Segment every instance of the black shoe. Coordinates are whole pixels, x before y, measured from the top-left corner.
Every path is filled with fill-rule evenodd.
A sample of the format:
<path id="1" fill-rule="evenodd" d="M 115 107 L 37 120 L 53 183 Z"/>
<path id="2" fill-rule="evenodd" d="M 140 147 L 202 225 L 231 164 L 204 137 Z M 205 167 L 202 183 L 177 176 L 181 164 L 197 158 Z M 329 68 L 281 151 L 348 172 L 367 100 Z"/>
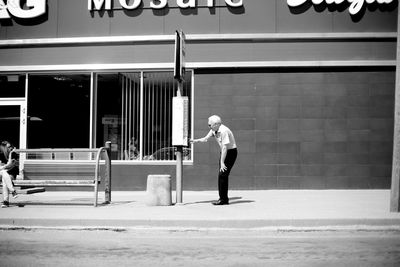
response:
<path id="1" fill-rule="evenodd" d="M 5 208 L 9 207 L 9 202 L 7 201 L 3 201 L 2 206 L 1 204 L 1 208 Z"/>
<path id="2" fill-rule="evenodd" d="M 227 201 L 218 200 L 219 201 L 215 202 L 211 203 L 214 205 L 229 205 L 229 202 Z"/>

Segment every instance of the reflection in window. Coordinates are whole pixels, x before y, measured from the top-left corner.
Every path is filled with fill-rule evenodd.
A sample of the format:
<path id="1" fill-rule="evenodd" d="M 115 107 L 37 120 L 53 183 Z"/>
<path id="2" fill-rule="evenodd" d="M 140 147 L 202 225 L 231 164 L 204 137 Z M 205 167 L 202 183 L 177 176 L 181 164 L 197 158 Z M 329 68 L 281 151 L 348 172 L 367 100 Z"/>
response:
<path id="1" fill-rule="evenodd" d="M 90 133 L 90 74 L 64 74 L 62 75 L 52 74 L 50 75 L 31 75 L 28 79 L 28 90 L 29 94 L 28 101 L 28 117 L 38 118 L 35 122 L 29 123 L 27 127 L 27 148 L 85 148 L 89 147 Z"/>
<path id="2" fill-rule="evenodd" d="M 97 146 L 101 146 L 107 141 L 112 141 L 112 159 L 138 159 L 140 155 L 138 146 L 140 136 L 139 132 L 140 124 L 140 73 L 102 73 L 97 75 L 97 125 L 96 132 Z"/>
<path id="3" fill-rule="evenodd" d="M 173 78 L 173 74 L 169 72 L 144 72 L 144 95 L 143 108 L 144 112 L 143 135 L 143 158 L 153 160 L 173 160 L 175 156 L 175 149 L 172 145 L 172 98 L 176 96 L 177 84 Z M 186 82 L 183 88 L 182 96 L 190 96 L 190 76 L 186 74 Z"/>
<path id="4" fill-rule="evenodd" d="M 173 77 L 173 72 L 129 72 L 125 73 L 101 73 L 97 75 L 97 128 L 96 143 L 98 147 L 108 140 L 112 141 L 112 159 L 125 160 L 174 160 L 175 156 L 175 151 L 172 145 L 172 98 L 176 96 L 177 84 Z M 191 78 L 190 73 L 187 73 L 183 89 L 182 95 L 190 98 L 191 88 Z M 190 159 L 190 151 L 186 149 L 185 159 Z"/>

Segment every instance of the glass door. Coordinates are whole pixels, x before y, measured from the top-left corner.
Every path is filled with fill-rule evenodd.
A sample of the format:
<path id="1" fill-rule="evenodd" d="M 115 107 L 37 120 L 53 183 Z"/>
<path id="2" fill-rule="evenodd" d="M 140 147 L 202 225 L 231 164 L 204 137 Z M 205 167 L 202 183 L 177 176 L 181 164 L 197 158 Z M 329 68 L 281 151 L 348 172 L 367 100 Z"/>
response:
<path id="1" fill-rule="evenodd" d="M 21 101 L 14 101 L 11 104 L 9 100 L 4 102 L 0 101 L 0 141 L 8 141 L 18 148 L 26 148 L 26 111 L 25 102 Z"/>

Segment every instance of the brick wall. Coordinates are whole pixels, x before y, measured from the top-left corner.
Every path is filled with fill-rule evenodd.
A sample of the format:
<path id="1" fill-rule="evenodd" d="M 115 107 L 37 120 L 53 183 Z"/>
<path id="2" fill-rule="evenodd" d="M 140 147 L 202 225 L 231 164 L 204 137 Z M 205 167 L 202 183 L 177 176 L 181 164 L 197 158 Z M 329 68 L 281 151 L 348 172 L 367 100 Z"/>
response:
<path id="1" fill-rule="evenodd" d="M 207 132 L 207 117 L 213 114 L 219 114 L 226 125 L 233 130 L 239 146 L 239 157 L 236 165 L 231 174 L 230 188 L 241 189 L 326 189 L 349 188 L 390 188 L 390 182 L 392 154 L 395 69 L 383 69 L 307 70 L 285 70 L 275 69 L 267 71 L 260 70 L 241 72 L 206 70 L 196 73 L 194 82 L 195 86 L 195 137 L 204 136 Z M 207 189 L 216 187 L 218 156 L 218 146 L 213 141 L 206 144 L 195 144 L 194 166 L 186 168 L 185 179 L 187 189 Z"/>

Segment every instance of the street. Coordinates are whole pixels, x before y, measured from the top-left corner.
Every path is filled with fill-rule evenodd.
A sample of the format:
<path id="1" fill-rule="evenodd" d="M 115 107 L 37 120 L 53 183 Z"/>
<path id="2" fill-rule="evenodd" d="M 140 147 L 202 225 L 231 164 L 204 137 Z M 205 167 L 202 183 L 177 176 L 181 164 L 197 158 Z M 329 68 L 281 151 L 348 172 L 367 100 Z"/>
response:
<path id="1" fill-rule="evenodd" d="M 0 266 L 107 266 L 117 264 L 121 266 L 381 266 L 400 266 L 400 231 L 273 231 L 261 230 L 181 229 L 102 229 L 98 230 L 88 229 L 79 230 L 61 229 L 5 229 L 0 230 Z"/>

